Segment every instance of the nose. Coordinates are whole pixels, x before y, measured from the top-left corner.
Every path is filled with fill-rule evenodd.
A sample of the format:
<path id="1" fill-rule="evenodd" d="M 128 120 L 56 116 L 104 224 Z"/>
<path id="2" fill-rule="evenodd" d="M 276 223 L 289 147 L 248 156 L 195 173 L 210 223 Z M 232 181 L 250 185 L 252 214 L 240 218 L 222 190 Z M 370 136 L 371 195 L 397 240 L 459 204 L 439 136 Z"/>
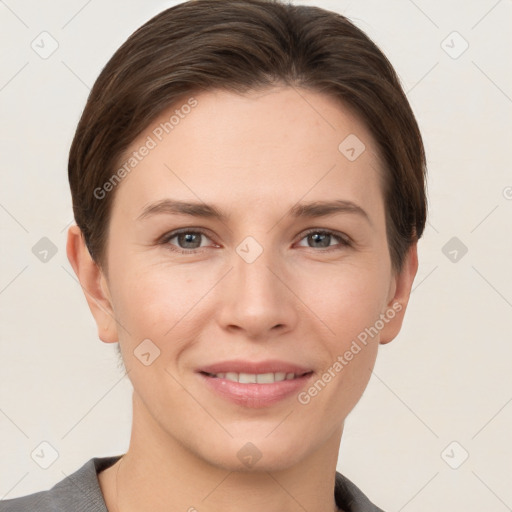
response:
<path id="1" fill-rule="evenodd" d="M 239 331 L 245 337 L 253 340 L 268 339 L 294 329 L 299 317 L 299 302 L 293 293 L 293 279 L 286 269 L 273 258 L 268 251 L 264 251 L 255 261 L 249 263 L 235 252 L 233 258 L 233 267 L 224 281 L 220 294 L 219 307 L 217 317 L 221 327 L 225 330 L 235 332 Z"/>

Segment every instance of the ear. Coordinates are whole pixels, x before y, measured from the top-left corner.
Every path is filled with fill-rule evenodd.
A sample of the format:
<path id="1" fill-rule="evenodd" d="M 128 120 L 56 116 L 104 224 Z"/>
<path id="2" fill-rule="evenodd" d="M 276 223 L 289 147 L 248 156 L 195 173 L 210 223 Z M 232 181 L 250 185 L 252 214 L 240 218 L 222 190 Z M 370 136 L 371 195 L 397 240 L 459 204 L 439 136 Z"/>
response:
<path id="1" fill-rule="evenodd" d="M 67 245 L 66 248 L 68 259 L 77 277 L 84 292 L 89 307 L 97 325 L 98 335 L 101 340 L 107 343 L 113 343 L 118 341 L 118 333 L 107 280 L 102 271 L 92 258 L 87 247 L 82 233 L 78 226 L 74 225 L 68 229 Z"/>
<path id="2" fill-rule="evenodd" d="M 397 336 L 400 331 L 412 288 L 412 285 L 418 269 L 417 242 L 415 242 L 409 249 L 406 255 L 402 269 L 400 273 L 393 276 L 390 287 L 387 306 L 383 313 L 386 319 L 388 319 L 380 333 L 380 343 L 385 344 L 390 342 Z"/>

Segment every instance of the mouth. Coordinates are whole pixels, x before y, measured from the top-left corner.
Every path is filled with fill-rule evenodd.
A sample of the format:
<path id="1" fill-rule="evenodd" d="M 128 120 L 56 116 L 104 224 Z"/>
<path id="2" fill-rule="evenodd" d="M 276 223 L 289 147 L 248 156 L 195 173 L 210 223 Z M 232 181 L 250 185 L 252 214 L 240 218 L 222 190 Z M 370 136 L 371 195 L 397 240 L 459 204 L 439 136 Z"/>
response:
<path id="1" fill-rule="evenodd" d="M 196 372 L 208 391 L 218 397 L 231 403 L 245 408 L 256 409 L 266 408 L 285 401 L 297 395 L 302 389 L 308 385 L 314 374 L 313 370 L 298 370 L 294 371 L 267 371 L 255 373 L 228 371 L 220 371 L 216 372 L 203 370 Z"/>
<path id="2" fill-rule="evenodd" d="M 281 382 L 287 380 L 292 380 L 312 374 L 312 371 L 308 371 L 300 373 L 288 372 L 273 372 L 261 373 L 227 372 L 211 373 L 202 371 L 199 373 L 211 378 L 222 379 L 243 384 L 272 384 L 276 382 Z"/>

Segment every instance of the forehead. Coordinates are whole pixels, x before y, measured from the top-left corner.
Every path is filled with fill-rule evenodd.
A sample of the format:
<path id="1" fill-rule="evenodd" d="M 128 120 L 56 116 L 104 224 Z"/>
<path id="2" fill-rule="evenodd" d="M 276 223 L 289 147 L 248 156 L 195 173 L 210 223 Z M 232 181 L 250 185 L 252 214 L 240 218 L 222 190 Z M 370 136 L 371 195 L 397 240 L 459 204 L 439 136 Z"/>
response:
<path id="1" fill-rule="evenodd" d="M 149 202 L 170 197 L 243 206 L 254 208 L 296 202 L 302 199 L 339 199 L 341 194 L 364 203 L 381 201 L 381 169 L 374 140 L 362 121 L 347 108 L 327 95 L 290 87 L 278 87 L 270 89 L 250 92 L 243 95 L 225 91 L 210 91 L 188 97 L 163 112 L 130 146 L 122 159 L 121 165 L 130 159 L 136 159 L 136 164 L 121 182 L 115 201 L 132 217 Z M 145 146 L 151 149 L 139 151 Z"/>

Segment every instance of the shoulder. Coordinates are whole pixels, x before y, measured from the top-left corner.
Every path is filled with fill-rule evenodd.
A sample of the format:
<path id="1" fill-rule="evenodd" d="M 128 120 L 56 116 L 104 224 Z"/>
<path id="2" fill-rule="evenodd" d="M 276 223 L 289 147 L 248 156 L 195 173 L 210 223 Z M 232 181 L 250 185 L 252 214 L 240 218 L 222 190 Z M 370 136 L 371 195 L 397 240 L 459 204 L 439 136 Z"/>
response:
<path id="1" fill-rule="evenodd" d="M 335 486 L 335 499 L 337 506 L 345 512 L 384 512 L 382 509 L 373 504 L 365 494 L 353 483 L 346 477 L 337 471 L 336 471 Z"/>
<path id="2" fill-rule="evenodd" d="M 77 512 L 107 512 L 99 484 L 97 474 L 116 462 L 120 456 L 92 458 L 76 471 L 54 485 L 51 489 L 12 499 L 0 501 L 0 512 L 66 512 L 70 511 Z"/>

